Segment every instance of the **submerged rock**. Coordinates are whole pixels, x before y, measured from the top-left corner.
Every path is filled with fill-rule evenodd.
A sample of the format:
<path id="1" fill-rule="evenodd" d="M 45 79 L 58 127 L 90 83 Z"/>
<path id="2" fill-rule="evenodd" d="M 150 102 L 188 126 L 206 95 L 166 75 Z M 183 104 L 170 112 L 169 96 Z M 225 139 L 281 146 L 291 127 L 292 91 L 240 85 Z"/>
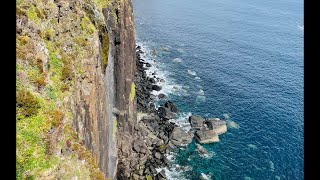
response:
<path id="1" fill-rule="evenodd" d="M 200 180 L 211 180 L 211 178 L 205 174 L 203 173 L 201 173 L 201 175 L 199 177 Z"/>

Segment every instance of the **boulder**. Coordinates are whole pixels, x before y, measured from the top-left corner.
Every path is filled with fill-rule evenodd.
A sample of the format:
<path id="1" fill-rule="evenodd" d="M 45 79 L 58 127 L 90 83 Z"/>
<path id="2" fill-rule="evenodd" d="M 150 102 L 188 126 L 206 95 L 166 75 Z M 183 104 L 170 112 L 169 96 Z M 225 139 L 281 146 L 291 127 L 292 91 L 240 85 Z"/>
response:
<path id="1" fill-rule="evenodd" d="M 150 83 L 154 84 L 155 83 L 155 79 L 154 78 L 150 78 L 149 81 Z"/>
<path id="2" fill-rule="evenodd" d="M 135 180 L 139 180 L 139 175 L 137 174 L 133 174 L 133 179 Z"/>
<path id="3" fill-rule="evenodd" d="M 168 145 L 171 149 L 174 149 L 175 147 L 175 145 L 170 141 L 169 140 Z"/>
<path id="4" fill-rule="evenodd" d="M 156 157 L 154 158 L 161 159 L 162 157 L 161 153 L 157 152 L 155 152 L 154 156 Z"/>
<path id="5" fill-rule="evenodd" d="M 200 130 L 204 128 L 205 119 L 204 119 L 200 116 L 190 116 L 189 118 L 189 122 L 191 126 L 191 128 L 195 129 Z"/>
<path id="6" fill-rule="evenodd" d="M 164 104 L 165 107 L 170 109 L 170 111 L 177 113 L 179 111 L 176 105 L 171 101 L 169 101 L 165 102 L 165 106 Z"/>
<path id="7" fill-rule="evenodd" d="M 202 144 L 212 143 L 217 142 L 219 142 L 219 138 L 217 133 L 215 131 L 211 130 L 199 130 L 195 132 L 195 136 L 194 136 L 197 141 Z"/>
<path id="8" fill-rule="evenodd" d="M 171 112 L 169 108 L 164 107 L 160 106 L 162 107 L 159 107 L 157 112 L 158 112 L 159 117 L 169 120 L 170 119 L 174 119 L 176 116 L 176 114 L 172 112 Z"/>
<path id="9" fill-rule="evenodd" d="M 179 146 L 183 146 L 188 144 L 192 142 L 192 137 L 187 133 L 185 131 L 178 127 L 174 127 L 174 128 L 171 135 L 170 140 L 174 145 Z"/>
<path id="10" fill-rule="evenodd" d="M 157 91 L 159 91 L 163 88 L 160 86 L 156 85 L 152 85 L 151 89 Z"/>
<path id="11" fill-rule="evenodd" d="M 138 153 L 140 152 L 142 153 L 146 153 L 147 147 L 145 144 L 145 142 L 141 139 L 134 141 L 133 145 L 133 149 Z"/>
<path id="12" fill-rule="evenodd" d="M 161 179 L 166 178 L 165 171 L 163 169 L 157 174 L 158 178 L 163 178 Z"/>
<path id="13" fill-rule="evenodd" d="M 227 126 L 225 121 L 221 120 L 218 118 L 209 118 L 211 119 L 207 119 L 205 123 L 207 124 L 209 129 L 215 131 L 217 134 L 218 135 L 225 133 L 227 130 Z"/>
<path id="14" fill-rule="evenodd" d="M 168 97 L 164 94 L 162 93 L 161 92 L 158 96 L 159 99 L 164 99 Z"/>

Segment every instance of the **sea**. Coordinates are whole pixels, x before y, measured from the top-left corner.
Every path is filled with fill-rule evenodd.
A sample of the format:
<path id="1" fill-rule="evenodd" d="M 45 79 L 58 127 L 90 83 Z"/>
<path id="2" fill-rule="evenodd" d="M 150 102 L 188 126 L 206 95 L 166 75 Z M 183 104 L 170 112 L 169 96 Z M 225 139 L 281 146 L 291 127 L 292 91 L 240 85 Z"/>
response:
<path id="1" fill-rule="evenodd" d="M 250 180 L 299 180 L 304 179 L 304 13 L 304 0 L 132 0 L 135 20 L 135 27 L 137 44 L 141 46 L 144 53 L 143 58 L 153 66 L 148 70 L 149 75 L 154 72 L 158 78 L 166 80 L 161 84 L 162 90 L 153 94 L 163 93 L 181 109 L 176 123 L 185 128 L 189 115 L 199 115 L 205 118 L 216 117 L 227 121 L 228 129 L 226 133 L 219 136 L 220 142 L 202 145 L 211 155 L 203 158 L 196 150 L 196 140 L 186 147 L 168 155 L 173 165 L 169 168 L 165 168 L 167 179 L 173 179 Z M 163 102 L 157 101 L 158 105 Z"/>

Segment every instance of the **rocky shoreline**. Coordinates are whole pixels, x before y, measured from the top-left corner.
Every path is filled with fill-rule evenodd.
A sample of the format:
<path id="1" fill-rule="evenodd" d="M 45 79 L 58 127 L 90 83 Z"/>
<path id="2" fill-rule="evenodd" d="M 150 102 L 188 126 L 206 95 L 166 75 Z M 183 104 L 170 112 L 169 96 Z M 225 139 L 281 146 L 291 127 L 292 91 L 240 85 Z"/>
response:
<path id="1" fill-rule="evenodd" d="M 199 143 L 213 143 L 219 141 L 218 135 L 226 132 L 227 130 L 226 122 L 217 118 L 204 119 L 199 116 L 190 116 L 189 121 L 191 128 L 189 132 L 186 132 L 175 123 L 179 110 L 175 103 L 169 100 L 167 100 L 157 108 L 155 106 L 155 101 L 158 99 L 167 99 L 166 95 L 160 93 L 157 98 L 151 91 L 160 91 L 162 87 L 156 84 L 159 82 L 164 82 L 164 80 L 156 77 L 156 72 L 151 73 L 153 77 L 147 76 L 146 70 L 151 67 L 151 64 L 141 58 L 141 54 L 146 53 L 142 51 L 140 46 L 136 46 L 136 73 L 135 78 L 137 102 L 137 126 L 135 127 L 139 136 L 133 142 L 134 157 L 139 157 L 139 162 L 131 161 L 130 165 L 134 170 L 133 179 L 152 179 L 159 180 L 166 179 L 166 175 L 164 169 L 158 172 L 157 169 L 164 167 L 170 167 L 170 161 L 167 157 L 170 151 L 187 145 L 191 143 L 194 137 Z M 207 152 L 201 145 L 197 145 L 198 153 L 206 154 Z"/>

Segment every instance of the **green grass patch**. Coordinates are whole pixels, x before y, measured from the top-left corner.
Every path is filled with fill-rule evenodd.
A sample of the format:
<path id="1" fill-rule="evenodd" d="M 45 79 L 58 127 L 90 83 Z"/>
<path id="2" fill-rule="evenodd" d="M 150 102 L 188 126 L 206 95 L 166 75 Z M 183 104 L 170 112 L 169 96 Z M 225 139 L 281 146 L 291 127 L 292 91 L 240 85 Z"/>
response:
<path id="1" fill-rule="evenodd" d="M 95 29 L 96 29 L 95 27 L 87 16 L 86 15 L 82 18 L 81 23 L 81 25 L 82 29 L 86 31 L 86 32 L 90 34 L 94 33 Z"/>
<path id="2" fill-rule="evenodd" d="M 135 85 L 133 81 L 131 84 L 131 89 L 129 99 L 132 103 L 133 102 L 135 95 Z"/>
<path id="3" fill-rule="evenodd" d="M 104 73 L 107 66 L 108 61 L 109 45 L 109 38 L 107 33 L 106 32 L 102 34 L 102 40 L 101 44 L 102 48 L 102 65 L 103 71 Z"/>

